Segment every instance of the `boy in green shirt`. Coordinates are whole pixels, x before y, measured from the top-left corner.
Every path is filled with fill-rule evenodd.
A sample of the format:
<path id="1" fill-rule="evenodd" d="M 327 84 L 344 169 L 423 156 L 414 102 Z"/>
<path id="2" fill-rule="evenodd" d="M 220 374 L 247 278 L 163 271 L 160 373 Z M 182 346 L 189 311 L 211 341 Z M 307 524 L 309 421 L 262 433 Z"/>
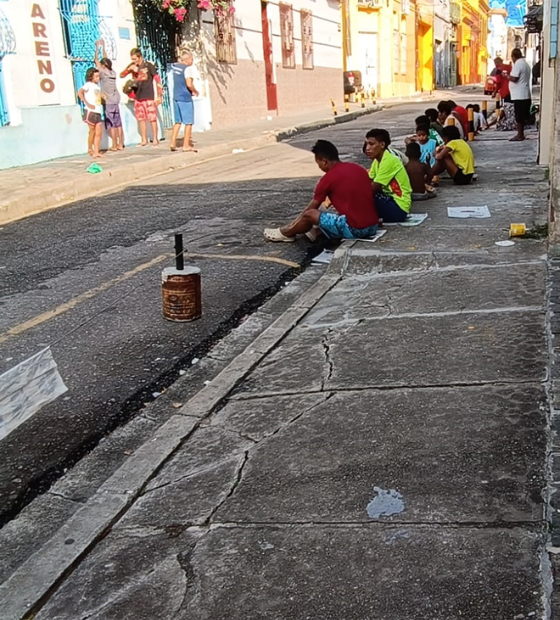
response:
<path id="1" fill-rule="evenodd" d="M 409 177 L 401 160 L 390 152 L 388 148 L 391 142 L 389 133 L 383 129 L 372 129 L 366 135 L 365 153 L 372 161 L 369 175 L 372 181 L 375 198 L 375 206 L 380 219 L 388 223 L 405 221 L 410 211 L 412 200 L 412 190 Z"/>

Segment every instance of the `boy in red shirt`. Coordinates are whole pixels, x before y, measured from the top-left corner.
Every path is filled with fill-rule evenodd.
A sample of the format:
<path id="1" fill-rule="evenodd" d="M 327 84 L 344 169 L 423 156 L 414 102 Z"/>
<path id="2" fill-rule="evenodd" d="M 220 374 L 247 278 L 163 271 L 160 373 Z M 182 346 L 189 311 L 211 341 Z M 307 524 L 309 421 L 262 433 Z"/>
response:
<path id="1" fill-rule="evenodd" d="M 269 228 L 264 230 L 264 235 L 267 240 L 275 242 L 291 242 L 295 240 L 296 235 L 308 233 L 314 226 L 318 226 L 322 233 L 330 239 L 356 239 L 373 237 L 377 233 L 378 217 L 375 207 L 372 184 L 367 171 L 357 164 L 341 162 L 336 145 L 324 140 L 318 140 L 312 149 L 317 165 L 325 174 L 317 185 L 311 202 L 295 220 L 287 226 L 276 229 Z M 328 198 L 338 214 L 322 212 L 318 208 Z"/>

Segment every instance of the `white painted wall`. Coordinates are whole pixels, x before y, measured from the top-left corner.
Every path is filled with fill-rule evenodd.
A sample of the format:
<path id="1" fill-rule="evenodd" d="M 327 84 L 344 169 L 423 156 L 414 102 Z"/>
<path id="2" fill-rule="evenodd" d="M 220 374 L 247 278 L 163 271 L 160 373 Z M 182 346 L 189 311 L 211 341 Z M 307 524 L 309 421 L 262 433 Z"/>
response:
<path id="1" fill-rule="evenodd" d="M 292 0 L 293 16 L 293 26 L 295 49 L 296 65 L 302 65 L 301 21 L 300 10 L 305 9 L 311 11 L 313 16 L 313 54 L 315 67 L 342 68 L 343 64 L 342 53 L 341 26 L 341 11 L 337 4 L 328 0 Z M 282 57 L 280 16 L 279 3 L 269 2 L 268 15 L 272 22 L 273 50 L 274 62 L 281 65 Z"/>
<path id="2" fill-rule="evenodd" d="M 77 104 L 71 63 L 66 57 L 61 16 L 58 7 L 58 0 L 2 0 L 0 7 L 10 23 L 16 38 L 16 54 L 6 56 L 2 61 L 4 84 L 10 120 L 10 127 L 0 127 L 0 151 L 11 154 L 9 158 L 0 158 L 0 168 L 22 165 L 68 155 L 73 155 L 85 152 L 87 128 L 79 121 L 80 109 Z M 114 43 L 115 69 L 119 72 L 129 61 L 129 50 L 137 45 L 130 0 L 100 0 L 100 15 L 105 17 L 104 21 Z M 38 75 L 36 40 L 48 43 L 49 57 L 39 57 L 43 61 L 51 60 L 54 75 Z M 130 122 L 130 112 L 122 105 L 125 119 L 125 135 L 129 143 L 137 142 L 138 138 L 135 123 Z M 49 77 L 56 86 L 52 92 L 47 93 L 40 89 L 40 80 Z M 46 38 L 34 36 L 33 22 L 46 26 Z M 129 28 L 130 40 L 120 39 L 118 27 Z M 32 17 L 35 4 L 39 6 L 44 19 L 39 16 Z M 65 136 L 60 141 L 52 140 L 53 135 Z M 38 127 L 48 127 L 48 131 L 37 131 Z M 33 134 L 33 140 L 28 139 Z"/>
<path id="3" fill-rule="evenodd" d="M 45 105 L 70 105 L 75 102 L 72 73 L 69 61 L 64 58 L 65 53 L 62 35 L 62 27 L 56 0 L 9 0 L 0 6 L 10 22 L 16 37 L 16 53 L 5 57 L 3 61 L 3 72 L 6 89 L 10 95 L 8 101 L 12 122 L 18 121 L 15 108 Z M 33 22 L 44 24 L 46 28 L 47 39 L 40 38 L 36 40 L 47 42 L 51 57 L 41 57 L 41 60 L 51 60 L 53 68 L 54 91 L 50 94 L 42 92 L 38 85 L 42 77 L 38 73 L 35 45 L 36 41 L 33 34 Z M 31 18 L 32 10 L 35 4 L 39 5 L 46 20 L 39 17 Z"/>

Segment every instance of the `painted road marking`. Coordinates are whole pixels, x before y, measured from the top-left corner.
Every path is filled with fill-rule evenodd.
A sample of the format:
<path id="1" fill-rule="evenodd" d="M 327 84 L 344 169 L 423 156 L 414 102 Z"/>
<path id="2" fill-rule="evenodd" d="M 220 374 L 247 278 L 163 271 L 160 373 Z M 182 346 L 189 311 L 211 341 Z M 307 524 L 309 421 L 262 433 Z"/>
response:
<path id="1" fill-rule="evenodd" d="M 40 325 L 74 308 L 81 303 L 93 297 L 117 284 L 121 283 L 149 268 L 168 259 L 170 255 L 161 255 L 119 276 L 83 293 L 51 310 L 42 313 L 31 319 L 13 327 L 0 335 L 0 344 L 11 338 Z"/>
<path id="2" fill-rule="evenodd" d="M 257 261 L 272 262 L 295 268 L 299 268 L 302 266 L 295 262 L 284 259 L 271 256 L 247 255 L 233 255 L 211 254 L 193 253 L 185 252 L 185 257 L 200 258 L 209 258 L 221 260 L 221 259 L 228 260 L 252 260 Z"/>
<path id="3" fill-rule="evenodd" d="M 19 324 L 0 334 L 0 344 L 15 336 L 19 335 L 71 310 L 81 303 L 90 299 L 114 286 L 123 282 L 159 263 L 173 258 L 175 254 L 165 254 L 157 257 L 128 271 L 121 275 L 85 292 L 53 309 L 40 314 L 33 318 Z M 293 268 L 301 268 L 298 263 L 284 259 L 270 256 L 246 255 L 231 255 L 211 254 L 185 253 L 185 257 L 198 258 L 206 258 L 222 260 L 252 260 L 278 263 Z"/>

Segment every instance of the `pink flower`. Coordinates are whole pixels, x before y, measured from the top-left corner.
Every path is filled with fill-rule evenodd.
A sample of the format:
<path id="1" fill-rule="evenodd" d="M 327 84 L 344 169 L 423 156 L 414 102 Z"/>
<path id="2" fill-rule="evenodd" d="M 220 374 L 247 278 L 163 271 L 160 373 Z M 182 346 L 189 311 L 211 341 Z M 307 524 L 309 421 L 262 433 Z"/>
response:
<path id="1" fill-rule="evenodd" d="M 170 0 L 163 0 L 162 7 L 164 9 L 168 9 L 170 5 Z"/>
<path id="2" fill-rule="evenodd" d="M 197 7 L 203 10 L 209 10 L 212 8 L 211 4 L 209 0 L 199 0 Z"/>
<path id="3" fill-rule="evenodd" d="M 186 16 L 187 12 L 188 11 L 184 8 L 177 8 L 179 9 L 174 9 L 174 13 L 176 18 L 178 22 L 183 22 Z"/>

